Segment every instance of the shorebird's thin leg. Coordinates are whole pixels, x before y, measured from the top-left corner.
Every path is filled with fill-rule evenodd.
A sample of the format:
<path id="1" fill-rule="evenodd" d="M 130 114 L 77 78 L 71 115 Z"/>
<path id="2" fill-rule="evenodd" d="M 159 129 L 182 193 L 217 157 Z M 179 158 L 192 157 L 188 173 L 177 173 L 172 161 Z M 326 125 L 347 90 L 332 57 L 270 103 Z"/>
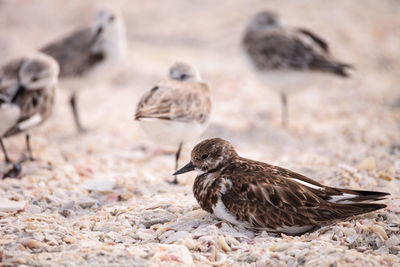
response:
<path id="1" fill-rule="evenodd" d="M 77 97 L 76 92 L 73 92 L 71 95 L 70 99 L 70 103 L 72 110 L 74 118 L 74 121 L 77 129 L 79 133 L 85 132 L 85 130 L 82 126 L 81 122 L 80 121 L 79 115 L 77 107 Z"/>
<path id="2" fill-rule="evenodd" d="M 176 153 L 175 158 L 175 171 L 179 170 L 178 169 L 178 165 L 181 151 L 183 143 L 181 143 L 180 142 L 179 147 Z M 177 176 L 174 176 L 174 181 L 173 179 L 172 184 L 178 184 Z"/>
<path id="3" fill-rule="evenodd" d="M 28 158 L 30 161 L 34 161 L 30 144 L 30 135 L 28 134 L 26 134 L 26 145 L 28 153 Z"/>
<path id="4" fill-rule="evenodd" d="M 284 127 L 288 127 L 288 104 L 287 97 L 286 93 L 283 92 L 279 95 L 281 96 L 282 112 L 282 124 Z"/>
<path id="5" fill-rule="evenodd" d="M 0 136 L 0 144 L 5 158 L 5 162 L 8 164 L 12 162 L 11 161 L 9 158 L 3 142 L 3 140 Z"/>

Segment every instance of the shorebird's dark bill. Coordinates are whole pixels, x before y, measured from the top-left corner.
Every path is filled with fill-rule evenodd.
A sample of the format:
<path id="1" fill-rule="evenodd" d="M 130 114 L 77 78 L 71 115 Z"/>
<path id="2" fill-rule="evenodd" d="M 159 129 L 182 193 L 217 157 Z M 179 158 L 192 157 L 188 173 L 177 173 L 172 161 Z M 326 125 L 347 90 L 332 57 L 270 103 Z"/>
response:
<path id="1" fill-rule="evenodd" d="M 173 175 L 177 175 L 192 171 L 196 168 L 195 167 L 192 162 L 190 162 L 183 167 L 174 173 Z"/>

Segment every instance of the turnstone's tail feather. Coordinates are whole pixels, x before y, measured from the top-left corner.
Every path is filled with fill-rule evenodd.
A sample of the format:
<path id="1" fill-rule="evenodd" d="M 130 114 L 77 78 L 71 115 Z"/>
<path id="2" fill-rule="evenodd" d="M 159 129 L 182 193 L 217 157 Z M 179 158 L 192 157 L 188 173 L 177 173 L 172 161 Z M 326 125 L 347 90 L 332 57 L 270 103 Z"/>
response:
<path id="1" fill-rule="evenodd" d="M 386 196 L 390 195 L 389 193 L 373 191 L 357 190 L 344 189 L 334 188 L 334 190 L 339 192 L 342 194 L 336 194 L 330 195 L 328 201 L 338 203 L 353 203 L 369 201 L 377 201 L 382 200 L 386 198 Z"/>
<path id="2" fill-rule="evenodd" d="M 352 204 L 333 204 L 329 210 L 330 216 L 331 216 L 330 220 L 335 221 L 333 220 L 344 219 L 354 216 L 359 215 L 370 212 L 385 208 L 386 208 L 386 204 L 374 203 L 354 203 Z"/>

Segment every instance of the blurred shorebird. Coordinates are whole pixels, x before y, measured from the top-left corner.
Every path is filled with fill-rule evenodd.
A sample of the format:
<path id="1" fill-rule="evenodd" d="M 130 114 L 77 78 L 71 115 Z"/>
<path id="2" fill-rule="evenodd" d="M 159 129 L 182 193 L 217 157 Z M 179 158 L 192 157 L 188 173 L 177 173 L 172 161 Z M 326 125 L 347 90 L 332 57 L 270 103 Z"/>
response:
<path id="1" fill-rule="evenodd" d="M 291 91 L 298 90 L 302 83 L 315 80 L 321 74 L 332 74 L 341 77 L 349 77 L 348 69 L 353 67 L 351 65 L 337 61 L 330 53 L 327 42 L 317 35 L 309 30 L 298 28 L 290 28 L 282 26 L 279 22 L 276 14 L 268 11 L 262 11 L 253 17 L 247 27 L 242 41 L 242 45 L 256 71 L 267 84 L 280 93 L 282 109 L 282 122 L 284 126 L 288 126 L 288 111 L 287 94 Z"/>
<path id="2" fill-rule="evenodd" d="M 51 115 L 53 107 L 55 95 L 55 91 L 58 85 L 59 65 L 53 58 L 41 53 L 37 53 L 30 56 L 11 61 L 0 68 L 0 144 L 7 164 L 11 162 L 3 142 L 4 138 L 26 131 L 33 127 L 40 125 Z M 27 132 L 26 137 L 26 142 L 29 159 L 33 160 L 30 144 L 29 134 Z"/>
<path id="3" fill-rule="evenodd" d="M 77 102 L 77 89 L 84 87 L 92 86 L 101 81 L 113 78 L 121 68 L 122 63 L 126 55 L 126 37 L 125 28 L 122 16 L 114 12 L 106 10 L 101 10 L 95 14 L 93 26 L 80 29 L 68 35 L 41 48 L 40 50 L 56 59 L 60 65 L 60 79 L 62 87 L 67 87 L 72 91 L 70 101 L 75 123 L 79 132 L 83 132 L 84 128 L 81 123 L 80 117 L 78 113 Z"/>
<path id="4" fill-rule="evenodd" d="M 169 79 L 161 80 L 149 91 L 142 97 L 138 104 L 135 116 L 135 120 L 139 121 L 141 126 L 148 136 L 158 144 L 178 147 L 175 159 L 175 169 L 177 171 L 180 154 L 183 144 L 195 140 L 204 132 L 208 125 L 211 109 L 211 104 L 210 91 L 207 84 L 203 83 L 198 71 L 187 64 L 179 62 L 171 66 L 169 70 Z M 173 183 L 179 183 L 175 175 Z"/>
<path id="5" fill-rule="evenodd" d="M 297 235 L 311 230 L 316 227 L 362 214 L 385 208 L 385 204 L 373 203 L 386 198 L 389 193 L 337 188 L 325 186 L 305 176 L 284 168 L 240 157 L 228 141 L 218 138 L 203 140 L 193 148 L 190 162 L 178 171 L 174 175 L 196 170 L 198 174 L 194 182 L 193 189 L 194 195 L 203 210 L 213 214 L 218 218 L 249 229 L 284 233 L 292 235 Z"/>

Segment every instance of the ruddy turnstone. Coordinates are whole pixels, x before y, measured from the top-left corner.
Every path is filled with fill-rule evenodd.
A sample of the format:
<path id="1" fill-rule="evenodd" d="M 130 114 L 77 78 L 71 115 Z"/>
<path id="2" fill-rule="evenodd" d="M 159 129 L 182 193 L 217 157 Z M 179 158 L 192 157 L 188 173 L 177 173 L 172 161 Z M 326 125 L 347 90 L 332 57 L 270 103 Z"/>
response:
<path id="1" fill-rule="evenodd" d="M 0 143 L 7 163 L 11 162 L 7 153 L 2 139 L 26 131 L 35 126 L 42 124 L 51 114 L 53 106 L 55 93 L 58 83 L 59 65 L 53 58 L 41 53 L 36 54 L 12 61 L 0 68 Z M 29 134 L 26 134 L 26 142 L 29 159 L 33 159 L 29 140 Z"/>
<path id="2" fill-rule="evenodd" d="M 288 126 L 288 111 L 287 94 L 291 91 L 298 89 L 301 83 L 315 80 L 318 74 L 327 73 L 342 77 L 349 77 L 348 70 L 352 66 L 338 61 L 331 56 L 327 42 L 317 35 L 309 30 L 300 28 L 288 28 L 283 26 L 279 23 L 277 15 L 268 11 L 262 11 L 253 17 L 248 25 L 242 40 L 242 45 L 247 55 L 256 71 L 266 83 L 279 92 L 281 97 L 282 111 L 282 122 L 284 126 Z"/>
<path id="3" fill-rule="evenodd" d="M 183 144 L 197 139 L 207 128 L 211 109 L 211 101 L 209 88 L 202 80 L 198 71 L 185 63 L 179 62 L 172 65 L 169 70 L 169 78 L 159 82 L 149 91 L 142 97 L 138 104 L 135 116 L 135 120 L 139 121 L 141 126 L 149 137 L 158 144 L 178 147 L 175 159 L 175 169 L 177 171 L 181 148 Z M 178 184 L 177 178 L 175 177 L 173 183 Z"/>
<path id="4" fill-rule="evenodd" d="M 218 138 L 204 140 L 195 146 L 191 154 L 191 161 L 185 166 L 173 174 L 176 175 L 195 170 L 199 173 L 194 182 L 193 189 L 194 195 L 202 208 L 218 217 L 231 223 L 243 226 L 247 228 L 296 235 L 308 231 L 317 226 L 384 208 L 386 205 L 371 202 L 383 199 L 389 193 L 336 188 L 325 186 L 313 180 L 302 175 L 284 168 L 240 157 L 228 141 Z"/>
<path id="5" fill-rule="evenodd" d="M 121 16 L 114 12 L 106 10 L 101 10 L 95 14 L 94 23 L 91 27 L 82 28 L 61 39 L 51 43 L 40 49 L 43 53 L 48 54 L 56 59 L 60 65 L 60 78 L 62 86 L 72 90 L 70 101 L 75 123 L 78 131 L 82 132 L 84 129 L 81 123 L 77 107 L 77 88 L 92 86 L 101 81 L 114 77 L 120 69 L 126 54 L 126 38 L 124 22 Z"/>

